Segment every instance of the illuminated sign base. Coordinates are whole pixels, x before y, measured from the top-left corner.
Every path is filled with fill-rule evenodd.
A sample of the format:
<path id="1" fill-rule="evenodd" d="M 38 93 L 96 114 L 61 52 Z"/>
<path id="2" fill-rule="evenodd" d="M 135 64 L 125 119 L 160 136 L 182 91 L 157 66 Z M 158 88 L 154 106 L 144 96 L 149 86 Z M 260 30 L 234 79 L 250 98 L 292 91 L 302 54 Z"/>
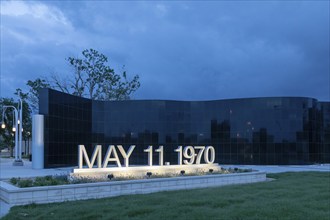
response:
<path id="1" fill-rule="evenodd" d="M 210 171 L 216 172 L 221 170 L 220 166 L 216 163 L 211 164 L 204 164 L 182 165 L 174 165 L 154 166 L 141 166 L 119 167 L 110 167 L 102 168 L 84 169 L 86 168 L 78 169 L 73 169 L 73 173 L 70 175 L 74 177 L 78 177 L 99 178 L 104 179 L 108 178 L 108 174 L 112 174 L 114 178 L 118 177 L 119 178 L 142 178 L 146 177 L 148 173 L 154 176 L 166 176 L 164 177 L 172 176 L 196 174 L 209 173 Z"/>

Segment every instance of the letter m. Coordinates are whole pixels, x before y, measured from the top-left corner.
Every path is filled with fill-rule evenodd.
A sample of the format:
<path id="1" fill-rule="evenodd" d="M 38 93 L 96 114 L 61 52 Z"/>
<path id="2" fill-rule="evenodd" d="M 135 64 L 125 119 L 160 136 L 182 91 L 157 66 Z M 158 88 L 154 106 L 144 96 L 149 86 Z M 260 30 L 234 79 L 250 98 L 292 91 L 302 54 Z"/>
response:
<path id="1" fill-rule="evenodd" d="M 99 168 L 103 167 L 101 165 L 102 147 L 101 145 L 96 145 L 96 146 L 92 155 L 92 159 L 90 162 L 90 160 L 87 153 L 84 145 L 78 145 L 78 163 L 79 169 L 82 169 L 83 167 L 83 159 L 84 159 L 89 169 L 93 168 L 93 167 L 94 164 L 97 157 L 97 167 Z"/>

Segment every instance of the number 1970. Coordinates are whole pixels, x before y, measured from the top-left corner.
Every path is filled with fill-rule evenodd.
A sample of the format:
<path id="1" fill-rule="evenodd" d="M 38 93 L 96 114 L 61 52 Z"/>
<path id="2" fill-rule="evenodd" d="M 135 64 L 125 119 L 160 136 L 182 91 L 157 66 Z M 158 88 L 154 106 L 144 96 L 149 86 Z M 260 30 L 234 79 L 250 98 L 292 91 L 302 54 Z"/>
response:
<path id="1" fill-rule="evenodd" d="M 205 163 L 210 164 L 214 163 L 215 157 L 215 150 L 213 146 L 206 146 L 208 147 L 202 146 L 187 146 L 182 149 L 182 146 L 180 146 L 174 151 L 178 152 L 178 164 L 182 166 L 182 162 L 185 164 L 189 165 L 194 164 L 200 164 L 202 156 L 204 156 L 204 159 Z"/>

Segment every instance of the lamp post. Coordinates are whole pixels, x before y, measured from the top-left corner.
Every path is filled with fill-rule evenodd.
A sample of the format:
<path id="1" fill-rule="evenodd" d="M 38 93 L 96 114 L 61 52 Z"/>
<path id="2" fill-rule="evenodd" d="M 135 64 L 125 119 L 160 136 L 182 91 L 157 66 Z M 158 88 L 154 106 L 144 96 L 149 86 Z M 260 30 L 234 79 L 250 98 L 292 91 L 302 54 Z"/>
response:
<path id="1" fill-rule="evenodd" d="M 18 109 L 14 106 L 8 105 L 3 106 L 2 119 L 2 123 L 1 128 L 3 128 L 3 130 L 6 126 L 4 122 L 5 111 L 10 108 L 13 108 L 14 114 L 14 118 L 13 118 L 15 126 L 15 160 L 13 163 L 14 166 L 23 166 L 22 155 L 22 133 L 23 127 L 22 129 L 23 124 L 22 115 L 23 109 L 22 100 L 20 99 L 19 98 Z"/>
<path id="2" fill-rule="evenodd" d="M 22 160 L 22 140 L 23 124 L 23 119 L 22 115 L 23 109 L 23 103 L 21 99 L 19 99 L 19 117 L 18 121 L 19 133 L 19 158 L 21 162 Z M 23 161 L 22 164 L 23 166 Z"/>

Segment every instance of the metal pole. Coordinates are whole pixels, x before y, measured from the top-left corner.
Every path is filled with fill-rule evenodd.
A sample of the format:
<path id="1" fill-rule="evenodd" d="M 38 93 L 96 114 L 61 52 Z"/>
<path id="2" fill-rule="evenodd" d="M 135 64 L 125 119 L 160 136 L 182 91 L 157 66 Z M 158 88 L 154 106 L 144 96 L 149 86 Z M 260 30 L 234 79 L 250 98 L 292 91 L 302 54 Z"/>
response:
<path id="1" fill-rule="evenodd" d="M 22 116 L 23 108 L 22 101 L 23 100 L 19 99 L 20 103 L 19 101 L 20 105 L 19 114 L 20 125 L 19 123 L 19 160 L 22 160 L 22 136 L 23 120 Z"/>
<path id="2" fill-rule="evenodd" d="M 15 120 L 15 130 L 16 128 L 15 133 L 15 161 L 19 160 L 18 159 L 18 123 L 17 121 L 18 117 L 18 113 L 16 109 L 14 109 L 15 115 L 15 119 L 12 120 Z"/>

